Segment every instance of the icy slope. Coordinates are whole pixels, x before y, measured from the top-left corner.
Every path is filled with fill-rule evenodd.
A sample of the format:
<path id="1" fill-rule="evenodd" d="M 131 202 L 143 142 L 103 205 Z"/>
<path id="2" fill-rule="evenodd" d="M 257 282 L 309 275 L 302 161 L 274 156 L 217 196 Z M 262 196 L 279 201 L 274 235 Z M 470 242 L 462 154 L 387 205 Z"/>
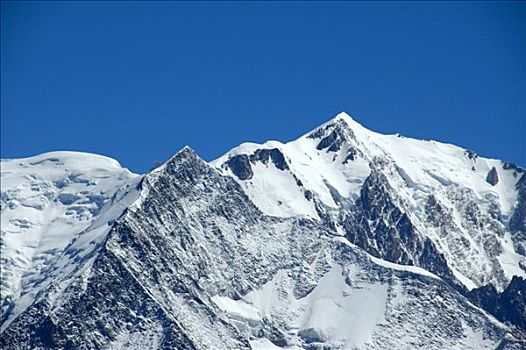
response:
<path id="1" fill-rule="evenodd" d="M 117 161 L 103 156 L 73 152 L 52 152 L 29 158 L 2 160 L 1 165 L 1 286 L 2 321 L 11 320 L 32 303 L 42 289 L 65 278 L 83 266 L 93 252 L 104 238 L 112 223 L 127 207 L 134 199 L 135 188 L 141 177 L 121 167 Z M 3 328 L 10 322 L 3 322 Z"/>
<path id="2" fill-rule="evenodd" d="M 235 148 L 212 163 L 220 171 L 235 178 L 255 204 L 266 214 L 284 217 L 310 217 L 330 223 L 353 242 L 375 255 L 394 262 L 421 266 L 436 273 L 448 274 L 469 289 L 492 283 L 501 291 L 515 275 L 525 277 L 526 261 L 524 247 L 524 214 L 515 226 L 510 225 L 510 217 L 516 215 L 525 199 L 518 197 L 520 180 L 526 176 L 523 168 L 497 160 L 479 157 L 474 153 L 456 146 L 433 141 L 422 141 L 395 135 L 382 135 L 366 129 L 343 112 L 334 119 L 294 141 L 284 144 L 273 140 L 262 145 L 247 143 Z M 396 255 L 391 248 L 393 240 L 399 242 Z M 433 254 L 421 256 L 426 245 Z M 389 202 L 389 208 L 377 207 Z"/>
<path id="3" fill-rule="evenodd" d="M 474 306 L 442 280 L 416 267 L 404 267 L 373 258 L 318 220 L 299 218 L 282 218 L 265 215 L 254 205 L 238 183 L 229 176 L 224 176 L 199 158 L 192 150 L 185 148 L 165 164 L 146 176 L 141 184 L 140 199 L 115 223 L 90 266 L 63 288 L 50 287 L 3 331 L 0 343 L 5 348 L 160 349 L 247 349 L 253 348 L 320 349 L 447 349 L 512 349 L 503 344 L 524 345 L 510 334 L 512 330 Z"/>
<path id="4" fill-rule="evenodd" d="M 495 160 L 485 159 L 455 146 L 378 134 L 364 128 L 344 113 L 304 136 L 289 143 L 244 144 L 209 165 L 187 147 L 150 173 L 139 177 L 120 167 L 116 161 L 100 156 L 65 151 L 24 159 L 2 161 L 2 238 L 2 319 L 0 347 L 12 349 L 40 348 L 49 349 L 277 349 L 521 349 L 526 346 L 526 311 L 524 268 L 526 249 L 526 175 L 522 168 Z"/>

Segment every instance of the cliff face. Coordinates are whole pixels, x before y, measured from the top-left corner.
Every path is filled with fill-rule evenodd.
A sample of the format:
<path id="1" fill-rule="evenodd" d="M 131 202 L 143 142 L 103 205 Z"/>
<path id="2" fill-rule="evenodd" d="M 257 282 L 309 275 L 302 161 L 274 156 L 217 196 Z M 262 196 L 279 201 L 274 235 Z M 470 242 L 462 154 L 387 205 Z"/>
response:
<path id="1" fill-rule="evenodd" d="M 489 166 L 495 163 L 438 145 L 423 145 L 396 137 L 365 143 L 373 137 L 345 118 L 340 117 L 290 144 L 244 145 L 209 165 L 187 147 L 149 174 L 121 185 L 116 198 L 103 204 L 119 203 L 122 212 L 108 217 L 96 240 L 74 238 L 57 260 L 50 260 L 47 270 L 63 272 L 46 275 L 35 293 L 23 294 L 3 316 L 1 348 L 90 349 L 239 349 L 279 347 L 285 348 L 436 349 L 512 349 L 524 346 L 524 279 L 512 273 L 521 271 L 524 229 L 521 225 L 521 168 L 500 165 L 500 181 L 493 187 L 484 180 Z M 451 179 L 428 163 L 412 167 L 394 151 L 400 142 L 447 153 L 439 159 L 457 158 L 472 178 L 460 183 L 464 175 Z M 505 270 L 511 262 L 515 270 Z M 419 152 L 416 159 L 426 159 Z M 493 313 L 502 323 L 487 314 Z M 510 198 L 518 202 L 509 206 Z"/>
<path id="2" fill-rule="evenodd" d="M 343 233 L 350 241 L 373 255 L 395 263 L 419 266 L 438 275 L 464 295 L 469 296 L 469 291 L 490 284 L 502 293 L 515 275 L 525 277 L 526 261 L 524 251 L 525 226 L 523 182 L 525 170 L 513 164 L 479 157 L 472 151 L 432 141 L 420 141 L 396 135 L 382 135 L 366 129 L 347 115 L 341 114 L 331 121 L 294 141 L 284 144 L 274 141 L 262 145 L 243 144 L 212 163 L 221 171 L 234 177 L 249 196 L 265 213 L 285 217 L 310 216 Z M 287 164 L 286 168 L 263 164 L 251 156 L 263 148 L 281 152 Z M 250 179 L 242 179 L 230 167 L 229 160 L 246 156 L 245 168 L 254 172 Z"/>

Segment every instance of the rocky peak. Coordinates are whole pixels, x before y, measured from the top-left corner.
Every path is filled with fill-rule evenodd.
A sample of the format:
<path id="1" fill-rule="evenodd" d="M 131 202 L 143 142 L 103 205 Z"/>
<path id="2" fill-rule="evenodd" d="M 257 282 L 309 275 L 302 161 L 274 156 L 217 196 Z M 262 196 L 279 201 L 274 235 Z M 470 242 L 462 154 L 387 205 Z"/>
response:
<path id="1" fill-rule="evenodd" d="M 140 186 L 127 201 L 108 204 L 130 209 L 99 221 L 107 229 L 86 264 L 79 260 L 88 255 L 79 255 L 63 263 L 65 276 L 53 281 L 56 288 L 43 290 L 36 300 L 3 331 L 0 341 L 1 348 L 123 348 L 237 349 L 259 348 L 263 345 L 314 349 L 352 347 L 403 349 L 429 348 L 494 349 L 508 332 L 526 325 L 524 320 L 526 287 L 523 278 L 505 276 L 501 267 L 499 239 L 509 232 L 516 249 L 505 256 L 520 259 L 515 267 L 523 269 L 526 238 L 526 175 L 513 165 L 499 165 L 480 156 L 478 169 L 470 169 L 477 156 L 456 146 L 374 133 L 343 113 L 313 131 L 287 144 L 271 140 L 264 144 L 244 143 L 209 165 L 187 146 L 146 176 Z M 489 198 L 471 188 L 473 178 L 483 185 L 485 176 L 498 187 L 476 186 L 491 194 Z M 513 199 L 512 216 L 493 209 L 497 199 L 508 205 Z M 466 301 L 466 295 L 502 321 L 516 326 L 503 325 Z M 515 185 L 519 199 L 500 198 L 503 187 Z M 66 192 L 58 197 L 60 207 L 74 204 Z M 78 262 L 83 276 L 66 271 Z M 69 254 L 75 246 L 59 251 L 61 257 Z M 487 164 L 495 165 L 489 175 Z M 476 290 L 471 297 L 467 288 Z"/>
<path id="2" fill-rule="evenodd" d="M 190 147 L 186 145 L 167 161 L 167 163 L 174 162 L 178 162 L 187 160 L 191 161 L 198 160 L 204 162 L 194 150 Z"/>
<path id="3" fill-rule="evenodd" d="M 147 175 L 145 177 L 146 181 L 153 184 L 164 174 L 174 177 L 192 181 L 196 181 L 205 175 L 213 171 L 213 169 L 201 158 L 197 154 L 193 149 L 188 146 L 185 146 L 162 165 Z"/>
<path id="4" fill-rule="evenodd" d="M 341 148 L 343 144 L 354 138 L 354 133 L 350 125 L 349 120 L 355 123 L 348 115 L 342 113 L 328 123 L 320 127 L 309 134 L 308 138 L 316 139 L 320 139 L 320 140 L 316 147 L 319 150 L 327 149 L 327 152 L 337 152 Z"/>

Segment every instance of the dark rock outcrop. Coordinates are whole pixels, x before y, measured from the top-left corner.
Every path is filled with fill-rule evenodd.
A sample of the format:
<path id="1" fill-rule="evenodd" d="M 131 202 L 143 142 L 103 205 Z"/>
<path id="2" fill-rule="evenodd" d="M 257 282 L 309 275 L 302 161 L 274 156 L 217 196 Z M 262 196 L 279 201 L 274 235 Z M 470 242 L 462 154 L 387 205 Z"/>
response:
<path id="1" fill-rule="evenodd" d="M 327 136 L 322 139 L 317 146 L 317 149 L 320 150 L 326 149 L 331 152 L 335 152 L 339 150 L 343 142 L 342 138 L 337 131 L 338 130 L 334 130 Z"/>
<path id="2" fill-rule="evenodd" d="M 314 139 L 321 139 L 316 147 L 319 151 L 325 149 L 329 152 L 335 152 L 339 150 L 349 137 L 353 137 L 353 132 L 345 122 L 341 120 L 338 120 L 326 126 L 318 129 L 309 135 L 308 137 Z"/>
<path id="3" fill-rule="evenodd" d="M 486 179 L 487 182 L 493 186 L 494 186 L 498 183 L 499 179 L 497 171 L 495 167 L 491 167 L 493 168 L 488 172 Z"/>
<path id="4" fill-rule="evenodd" d="M 497 318 L 501 320 L 508 321 L 526 331 L 526 281 L 523 277 L 514 276 L 509 285 L 499 297 L 500 307 L 496 314 Z"/>
<path id="5" fill-rule="evenodd" d="M 241 180 L 250 180 L 253 176 L 252 164 L 259 162 L 265 164 L 269 164 L 271 161 L 279 170 L 288 170 L 289 167 L 283 153 L 277 147 L 272 149 L 259 149 L 249 156 L 244 154 L 235 155 L 227 160 L 226 164 L 237 178 Z"/>
<path id="6" fill-rule="evenodd" d="M 526 331 L 526 279 L 515 275 L 506 289 L 501 294 L 496 290 L 494 286 L 490 284 L 476 289 L 472 290 L 469 297 L 474 303 L 489 312 L 502 322 L 508 322 Z"/>
<path id="7" fill-rule="evenodd" d="M 279 170 L 285 170 L 289 169 L 289 167 L 282 152 L 279 149 L 276 148 L 272 149 L 259 149 L 253 153 L 250 157 L 250 162 L 254 163 L 258 161 L 268 165 L 269 159 Z"/>
<path id="8" fill-rule="evenodd" d="M 240 154 L 242 155 L 237 155 L 229 159 L 226 164 L 231 170 L 234 174 L 236 176 L 241 180 L 247 180 L 252 178 L 253 173 L 248 155 Z"/>
<path id="9" fill-rule="evenodd" d="M 348 240 L 357 245 L 373 255 L 398 264 L 420 266 L 434 273 L 455 286 L 461 287 L 453 275 L 443 254 L 439 252 L 435 245 L 430 239 L 419 234 L 410 219 L 396 203 L 392 196 L 393 191 L 382 174 L 374 171 L 366 180 L 363 185 L 360 196 L 349 215 L 344 215 L 342 220 Z"/>
<path id="10" fill-rule="evenodd" d="M 518 182 L 517 181 L 516 187 L 518 191 L 517 203 L 513 212 L 511 216 L 508 224 L 513 237 L 514 238 L 515 248 L 517 252 L 523 255 L 526 255 L 526 173 L 523 174 Z"/>

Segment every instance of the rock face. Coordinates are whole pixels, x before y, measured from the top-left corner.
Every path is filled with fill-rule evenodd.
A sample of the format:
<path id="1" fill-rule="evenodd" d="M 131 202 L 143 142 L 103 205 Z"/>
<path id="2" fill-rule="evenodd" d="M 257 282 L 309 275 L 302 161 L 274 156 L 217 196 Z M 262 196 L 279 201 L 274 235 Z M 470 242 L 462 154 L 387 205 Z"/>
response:
<path id="1" fill-rule="evenodd" d="M 516 325 L 522 329 L 526 329 L 526 296 L 523 291 L 526 290 L 526 280 L 521 277 L 514 276 L 508 287 L 501 293 L 497 292 L 494 286 L 489 285 L 473 290 L 470 296 L 475 303 L 481 306 L 499 319 Z"/>
<path id="2" fill-rule="evenodd" d="M 245 155 L 239 155 L 233 157 L 228 160 L 227 165 L 235 175 L 241 180 L 248 180 L 252 178 L 253 174 L 250 163 L 249 157 Z"/>
<path id="3" fill-rule="evenodd" d="M 277 347 L 287 349 L 517 349 L 524 348 L 525 279 L 506 273 L 498 261 L 515 262 L 519 274 L 521 255 L 515 249 L 524 233 L 518 207 L 506 207 L 506 199 L 493 197 L 493 192 L 477 195 L 437 171 L 431 172 L 434 188 L 429 192 L 420 175 L 395 157 L 364 146 L 360 141 L 361 128 L 338 118 L 308 134 L 297 148 L 271 143 L 267 147 L 251 144 L 208 165 L 187 147 L 147 175 L 119 183 L 114 202 L 121 210 L 105 217 L 104 228 L 97 232 L 97 240 L 73 233 L 63 252 L 47 262 L 51 271 L 33 291 L 28 286 L 3 314 L 0 347 L 10 349 L 261 349 Z M 481 172 L 488 171 L 484 158 L 478 158 L 473 188 L 486 183 Z M 481 249 L 487 255 L 496 257 L 463 265 Z M 503 176 L 519 190 L 521 180 L 503 171 Z M 462 150 L 457 157 L 465 161 L 468 173 L 474 173 Z M 63 195 L 60 206 L 72 206 L 71 198 Z M 104 212 L 113 206 L 111 200 L 103 204 Z M 400 142 L 414 142 L 400 137 Z M 492 312 L 501 322 L 488 315 Z"/>
<path id="4" fill-rule="evenodd" d="M 518 195 L 516 207 L 509 221 L 508 225 L 513 237 L 514 237 L 513 241 L 516 251 L 523 255 L 526 255 L 526 174 L 523 170 L 518 174 L 522 174 L 519 181 L 517 182 L 516 187 Z"/>
<path id="5" fill-rule="evenodd" d="M 478 157 L 474 152 L 431 141 L 418 141 L 392 135 L 381 135 L 367 130 L 346 115 L 340 116 L 295 141 L 284 144 L 273 142 L 261 145 L 242 145 L 212 163 L 226 174 L 230 174 L 229 169 L 223 165 L 230 154 L 253 154 L 259 149 L 279 149 L 289 161 L 287 171 L 277 172 L 270 167 L 258 172 L 247 182 L 235 177 L 248 195 L 264 213 L 283 217 L 306 216 L 315 218 L 344 235 L 348 240 L 374 256 L 399 264 L 419 266 L 435 273 L 465 296 L 470 296 L 469 291 L 490 284 L 500 291 L 506 289 L 514 275 L 526 277 L 526 186 L 524 169 L 513 164 Z M 500 178 L 512 187 L 507 195 L 494 189 Z M 276 182 L 280 183 L 281 191 L 266 191 Z"/>
<path id="6" fill-rule="evenodd" d="M 9 316 L 20 312 L 15 303 L 19 306 L 33 303 L 37 295 L 56 280 L 67 277 L 79 262 L 86 260 L 93 254 L 96 247 L 111 228 L 111 222 L 120 216 L 129 204 L 135 200 L 137 192 L 136 187 L 141 178 L 121 167 L 117 161 L 106 157 L 74 152 L 52 152 L 29 158 L 13 160 L 2 160 L 1 169 L 2 173 L 0 202 L 1 210 L 1 253 L 0 258 L 2 323 Z"/>
<path id="7" fill-rule="evenodd" d="M 495 167 L 492 167 L 488 174 L 486 178 L 486 181 L 493 186 L 494 186 L 498 183 L 499 179 L 497 171 Z"/>

